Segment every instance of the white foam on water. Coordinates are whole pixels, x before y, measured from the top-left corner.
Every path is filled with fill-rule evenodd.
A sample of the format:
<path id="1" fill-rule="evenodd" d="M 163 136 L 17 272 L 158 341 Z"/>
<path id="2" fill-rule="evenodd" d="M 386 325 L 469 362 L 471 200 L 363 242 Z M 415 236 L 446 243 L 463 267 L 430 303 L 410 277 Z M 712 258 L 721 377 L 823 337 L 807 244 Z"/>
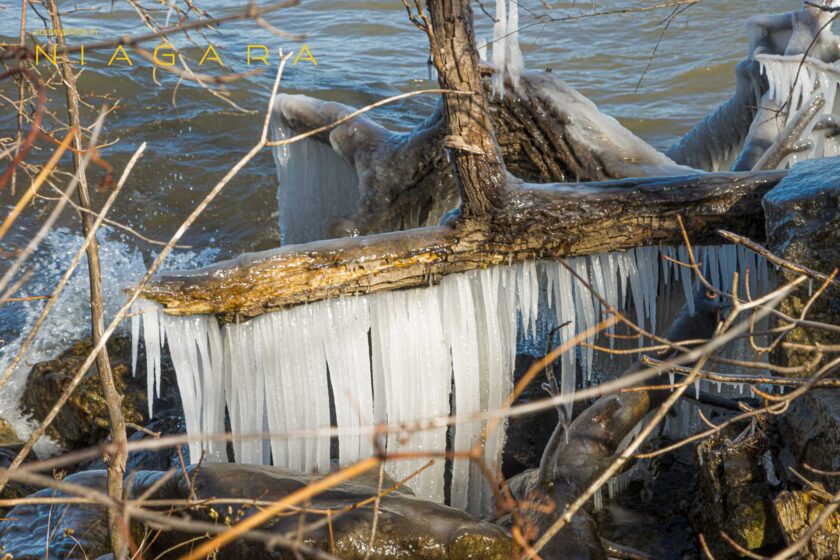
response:
<path id="1" fill-rule="evenodd" d="M 0 417 L 11 423 L 20 438 L 27 439 L 37 425 L 19 411 L 19 403 L 30 370 L 36 363 L 56 358 L 78 340 L 90 337 L 90 310 L 89 279 L 86 257 L 82 257 L 81 261 L 9 381 L 0 392 Z M 105 324 L 109 324 L 126 300 L 125 289 L 134 286 L 146 270 L 142 255 L 109 227 L 102 227 L 98 233 Z M 33 273 L 14 296 L 19 297 L 51 295 L 84 241 L 79 233 L 63 227 L 57 227 L 50 231 L 39 249 L 27 262 Z M 7 302 L 0 310 L 0 370 L 5 371 L 15 358 L 43 309 L 46 299 L 24 302 Z M 172 263 L 176 266 L 202 265 L 215 256 L 215 251 L 206 251 L 199 254 L 185 252 L 173 255 Z M 44 436 L 36 445 L 35 450 L 40 457 L 60 451 L 59 447 Z M 135 341 L 139 335 L 143 316 L 134 315 L 125 322 Z M 15 232 L 11 232 L 4 243 L 16 243 Z M 132 347 L 132 366 L 138 358 L 137 348 Z M 151 360 L 155 367 L 160 363 L 159 357 L 152 352 Z"/>

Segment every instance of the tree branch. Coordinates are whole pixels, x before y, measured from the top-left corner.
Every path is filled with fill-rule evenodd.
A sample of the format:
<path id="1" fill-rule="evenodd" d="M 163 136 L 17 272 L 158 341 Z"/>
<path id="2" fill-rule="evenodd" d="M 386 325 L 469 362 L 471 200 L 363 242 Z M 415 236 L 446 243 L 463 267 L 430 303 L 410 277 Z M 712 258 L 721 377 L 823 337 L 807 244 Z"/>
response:
<path id="1" fill-rule="evenodd" d="M 216 313 L 231 321 L 236 315 L 253 316 L 277 309 L 338 296 L 424 286 L 440 281 L 443 275 L 552 255 L 562 256 L 585 255 L 659 243 L 672 244 L 682 242 L 677 216 L 684 215 L 688 234 L 700 242 L 717 238 L 716 230 L 723 225 L 744 234 L 762 238 L 764 219 L 759 199 L 785 176 L 785 171 L 755 173 L 700 174 L 687 177 L 633 179 L 585 184 L 523 185 L 504 194 L 500 207 L 488 221 L 463 220 L 448 226 L 292 245 L 241 257 L 192 271 L 169 273 L 153 280 L 140 295 L 164 305 L 166 312 L 176 315 Z"/>

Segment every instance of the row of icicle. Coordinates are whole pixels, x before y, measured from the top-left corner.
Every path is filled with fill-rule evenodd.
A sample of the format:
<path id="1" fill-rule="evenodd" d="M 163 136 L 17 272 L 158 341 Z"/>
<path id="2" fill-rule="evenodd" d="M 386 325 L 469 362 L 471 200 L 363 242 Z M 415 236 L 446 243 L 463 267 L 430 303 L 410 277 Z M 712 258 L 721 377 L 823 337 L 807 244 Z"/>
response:
<path id="1" fill-rule="evenodd" d="M 185 412 L 188 433 L 211 435 L 225 432 L 225 410 L 231 427 L 236 462 L 273 464 L 304 472 L 327 472 L 331 469 L 330 440 L 326 437 L 283 438 L 276 434 L 338 426 L 338 464 L 347 465 L 372 454 L 373 442 L 369 427 L 375 423 L 399 424 L 415 420 L 498 409 L 511 392 L 517 341 L 536 339 L 552 325 L 561 325 L 559 342 L 598 324 L 603 316 L 599 300 L 561 264 L 553 261 L 533 261 L 446 276 L 438 286 L 333 299 L 273 312 L 239 324 L 220 325 L 214 316 L 170 317 L 149 301 L 138 303 L 132 318 L 135 363 L 141 327 L 146 349 L 150 414 L 154 395 L 160 391 L 161 349 L 168 343 Z M 688 261 L 686 249 L 643 247 L 634 250 L 569 259 L 568 266 L 587 281 L 610 305 L 622 310 L 630 300 L 639 323 L 656 332 L 657 304 L 661 283 L 676 285 L 681 278 L 686 298 L 693 302 L 692 272 L 663 257 Z M 698 248 L 710 281 L 729 291 L 733 272 L 743 275 L 749 267 L 752 295 L 767 291 L 768 268 L 759 256 L 735 246 Z M 388 453 L 465 451 L 481 439 L 484 422 L 459 423 L 448 446 L 446 426 L 413 433 L 389 433 L 385 443 Z M 457 458 L 452 467 L 450 504 L 476 513 L 489 509 L 491 494 L 477 467 Z M 586 386 L 593 378 L 593 348 L 584 348 L 562 355 L 560 382 L 562 394 L 573 395 L 579 377 Z M 421 498 L 444 501 L 444 462 L 439 461 L 413 478 L 409 485 Z M 203 448 L 209 461 L 227 461 L 226 444 L 210 438 L 190 444 L 190 460 L 196 462 Z M 492 464 L 499 463 L 506 431 L 503 423 L 488 438 L 483 457 Z M 395 480 L 411 475 L 426 459 L 390 461 L 386 469 Z M 265 440 L 252 436 L 267 432 L 276 436 Z"/>

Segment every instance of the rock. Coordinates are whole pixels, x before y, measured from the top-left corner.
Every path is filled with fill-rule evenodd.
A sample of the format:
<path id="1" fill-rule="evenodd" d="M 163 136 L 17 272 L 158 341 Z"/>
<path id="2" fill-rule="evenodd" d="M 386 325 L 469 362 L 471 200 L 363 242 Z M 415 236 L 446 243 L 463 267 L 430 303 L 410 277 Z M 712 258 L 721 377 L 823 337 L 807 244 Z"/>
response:
<path id="1" fill-rule="evenodd" d="M 9 480 L 0 495 L 0 499 L 16 499 L 25 497 L 35 492 L 37 488 L 27 484 L 12 480 Z M 20 450 L 21 445 L 15 445 L 13 446 L 0 446 L 0 467 L 7 468 L 12 462 Z M 4 517 L 8 511 L 8 507 L 0 507 L 0 518 Z M 32 454 L 26 460 L 32 460 Z M 3 540 L 0 540 L 1 545 Z"/>
<path id="2" fill-rule="evenodd" d="M 180 466 L 180 461 L 175 447 L 169 446 L 158 449 L 140 450 L 130 451 L 126 466 L 126 474 L 142 470 L 161 470 L 165 471 Z M 183 416 L 169 416 L 154 421 L 145 427 L 149 431 L 157 433 L 161 436 L 185 434 L 186 428 Z M 85 465 L 84 470 L 99 469 L 107 469 L 104 459 L 100 458 Z M 152 435 L 142 431 L 137 431 L 129 436 L 128 441 L 132 442 L 150 439 Z M 190 459 L 188 447 L 185 443 L 181 448 L 185 464 L 190 464 Z"/>
<path id="3" fill-rule="evenodd" d="M 632 475 L 632 480 L 624 491 L 610 498 L 609 485 L 602 490 L 604 507 L 594 513 L 601 536 L 609 541 L 643 551 L 653 558 L 686 559 L 698 557 L 698 544 L 689 519 L 690 505 L 697 496 L 697 472 L 693 464 L 693 448 L 687 446 L 650 460 L 638 460 L 627 474 Z M 651 451 L 669 445 L 674 442 L 664 437 L 657 437 L 643 444 L 642 451 Z"/>
<path id="4" fill-rule="evenodd" d="M 708 544 L 715 557 L 721 560 L 740 557 L 732 546 L 719 537 L 721 530 L 741 545 L 752 551 L 776 548 L 783 544 L 782 534 L 772 510 L 772 498 L 775 493 L 757 458 L 769 448 L 771 442 L 765 434 L 757 429 L 754 434 L 739 438 L 747 424 L 739 424 L 737 428 L 732 427 L 715 437 L 703 441 L 697 448 L 699 463 L 699 490 L 692 514 L 692 521 L 697 532 L 705 535 Z"/>
<path id="5" fill-rule="evenodd" d="M 108 553 L 110 546 L 104 508 L 91 505 L 64 504 L 20 505 L 7 512 L 6 521 L 0 522 L 0 554 L 11 554 L 15 560 L 39 560 L 45 557 L 45 551 L 49 549 L 49 558 L 94 558 Z M 102 491 L 106 490 L 107 473 L 103 471 L 87 471 L 67 476 L 66 481 Z M 34 493 L 33 497 L 66 496 L 60 491 L 45 489 Z"/>
<path id="6" fill-rule="evenodd" d="M 47 434 L 65 448 L 71 449 L 90 446 L 102 441 L 108 436 L 109 424 L 107 408 L 102 392 L 97 368 L 95 363 L 47 430 Z M 73 378 L 92 348 L 91 340 L 87 339 L 77 342 L 56 359 L 36 364 L 30 371 L 21 400 L 21 409 L 39 422 L 45 417 Z M 144 425 L 147 421 L 147 406 L 144 368 L 139 368 L 142 360 L 138 360 L 138 373 L 136 378 L 132 378 L 130 361 L 131 345 L 129 337 L 119 336 L 109 340 L 108 350 L 117 389 L 124 398 L 122 407 L 126 422 Z"/>
<path id="7" fill-rule="evenodd" d="M 473 558 L 492 559 L 507 559 L 513 556 L 512 541 L 507 533 L 497 526 L 477 519 L 462 511 L 415 498 L 407 488 L 403 487 L 382 497 L 375 541 L 370 559 L 429 559 L 448 558 L 454 560 Z M 204 464 L 195 476 L 195 491 L 197 499 L 220 497 L 242 499 L 242 504 L 197 508 L 186 512 L 196 520 L 232 523 L 249 516 L 256 509 L 248 502 L 252 500 L 275 501 L 313 481 L 310 477 L 268 465 Z M 313 498 L 309 506 L 314 509 L 333 509 L 332 523 L 307 530 L 302 538 L 305 545 L 327 551 L 333 546 L 336 556 L 348 559 L 365 558 L 371 531 L 373 503 L 364 504 L 340 514 L 336 511 L 361 502 L 377 493 L 378 469 L 366 475 L 344 483 Z M 223 549 L 217 558 L 285 558 L 291 556 L 280 549 L 270 552 L 260 543 L 239 539 Z M 151 499 L 185 499 L 189 494 L 189 486 L 179 472 L 152 494 Z M 128 489 L 129 497 L 137 497 L 162 478 L 164 472 L 140 471 L 129 477 Z M 280 534 L 290 532 L 294 535 L 301 520 L 298 515 L 277 516 L 259 528 L 264 531 Z M 168 532 L 156 539 L 147 553 L 150 557 L 195 537 L 186 533 Z M 312 514 L 304 520 L 309 524 L 322 516 Z M 196 467 L 191 465 L 188 470 L 189 477 L 195 475 Z"/>
<path id="8" fill-rule="evenodd" d="M 831 472 L 840 470 L 840 395 L 840 391 L 833 389 L 813 389 L 792 402 L 788 410 L 779 420 L 779 430 L 783 440 L 792 454 L 795 468 L 810 479 L 820 482 L 833 493 L 840 490 L 840 477 L 823 477 L 811 472 L 804 472 L 801 465 L 806 464 L 818 469 Z"/>
<path id="9" fill-rule="evenodd" d="M 825 506 L 825 502 L 815 498 L 811 493 L 799 491 L 790 492 L 784 491 L 777 496 L 773 503 L 774 509 L 777 519 L 784 530 L 784 535 L 788 544 L 795 542 L 815 522 Z M 810 539 L 802 557 L 805 560 L 840 560 L 840 514 L 834 512 L 817 532 Z"/>
<path id="10" fill-rule="evenodd" d="M 20 441 L 15 430 L 11 424 L 0 417 L 0 447 L 19 444 Z"/>
<path id="11" fill-rule="evenodd" d="M 795 165 L 784 179 L 763 198 L 769 249 L 778 255 L 797 264 L 828 274 L 840 265 L 840 175 L 837 171 L 840 158 L 827 158 L 807 161 Z M 832 288 L 822 295 L 811 309 L 808 318 L 814 321 L 822 321 L 837 324 L 840 319 L 840 289 Z M 835 344 L 840 343 L 840 334 L 813 329 L 796 328 L 785 337 L 788 342 Z M 791 316 L 799 316 L 809 296 L 809 288 L 803 287 L 781 305 L 779 309 Z M 789 365 L 800 365 L 810 359 L 809 355 L 781 349 L 777 354 L 778 360 Z M 784 276 L 790 279 L 795 275 L 785 271 Z"/>

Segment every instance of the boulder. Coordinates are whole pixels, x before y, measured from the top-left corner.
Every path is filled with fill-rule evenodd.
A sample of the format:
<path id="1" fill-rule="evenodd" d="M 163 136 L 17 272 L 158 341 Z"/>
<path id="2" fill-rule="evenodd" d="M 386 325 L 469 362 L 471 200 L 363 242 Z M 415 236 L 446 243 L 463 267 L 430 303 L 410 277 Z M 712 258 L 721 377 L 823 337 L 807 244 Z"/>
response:
<path id="1" fill-rule="evenodd" d="M 9 480 L 0 494 L 0 499 L 16 499 L 25 497 L 35 492 L 38 489 L 28 484 L 12 480 Z M 17 455 L 21 448 L 21 444 L 15 445 L 6 445 L 0 446 L 0 467 L 6 468 L 10 465 Z M 9 508 L 7 507 L 0 507 L 0 518 L 5 516 Z M 32 455 L 29 455 L 27 459 L 32 461 Z"/>
<path id="2" fill-rule="evenodd" d="M 771 445 L 765 434 L 757 431 L 751 434 L 743 431 L 748 426 L 742 423 L 735 429 L 727 429 L 722 433 L 699 444 L 697 448 L 699 467 L 699 490 L 692 518 L 696 531 L 705 535 L 709 546 L 717 559 L 741 558 L 734 548 L 719 536 L 722 531 L 748 550 L 759 551 L 778 549 L 783 543 L 781 531 L 773 513 L 772 500 L 775 493 L 766 471 L 762 466 L 759 458 Z"/>
<path id="3" fill-rule="evenodd" d="M 809 479 L 820 482 L 832 492 L 840 491 L 840 477 L 822 476 L 804 470 L 803 464 L 825 471 L 833 472 L 840 471 L 840 409 L 840 392 L 836 389 L 813 389 L 792 402 L 786 413 L 780 417 L 779 431 L 792 457 L 791 465 Z"/>
<path id="4" fill-rule="evenodd" d="M 816 499 L 811 492 L 795 491 L 791 492 L 783 491 L 773 501 L 774 511 L 779 522 L 783 528 L 786 541 L 791 544 L 800 538 L 817 519 L 826 505 L 825 500 Z M 840 560 L 840 514 L 834 512 L 825 522 L 821 528 L 811 537 L 801 556 L 802 560 Z"/>
<path id="5" fill-rule="evenodd" d="M 0 556 L 10 555 L 16 560 L 39 560 L 47 557 L 54 558 L 96 558 L 109 552 L 110 544 L 104 508 L 92 505 L 64 504 L 45 504 L 41 505 L 19 505 L 10 510 L 0 525 Z M 67 476 L 66 481 L 105 492 L 107 476 L 106 471 L 87 471 Z M 67 496 L 61 492 L 49 488 L 34 493 L 33 497 Z"/>
<path id="6" fill-rule="evenodd" d="M 784 179 L 765 195 L 762 203 L 765 213 L 768 248 L 776 254 L 799 265 L 828 274 L 840 265 L 840 170 L 840 158 L 826 158 L 806 161 L 795 165 Z M 811 309 L 807 318 L 816 321 L 840 324 L 840 288 L 830 288 Z M 790 342 L 836 344 L 840 343 L 840 334 L 813 329 L 796 328 L 785 339 Z M 798 316 L 808 299 L 810 290 L 805 285 L 783 303 L 779 309 L 791 316 Z M 781 349 L 776 358 L 787 365 L 799 365 L 810 359 L 810 355 Z M 797 275 L 782 269 L 784 277 L 790 279 Z M 814 280 L 812 289 L 816 289 L 818 282 Z"/>
<path id="7" fill-rule="evenodd" d="M 20 441 L 14 428 L 11 424 L 0 417 L 0 447 L 4 447 L 12 445 L 16 445 L 20 443 Z"/>
<path id="8" fill-rule="evenodd" d="M 104 440 L 109 434 L 109 415 L 100 384 L 98 369 L 94 364 L 47 430 L 47 435 L 69 450 L 94 445 Z M 36 364 L 30 371 L 21 400 L 22 411 L 38 421 L 43 420 L 69 384 L 91 350 L 92 344 L 89 338 L 77 342 L 55 359 Z M 145 360 L 139 357 L 137 376 L 133 378 L 131 370 L 131 342 L 128 336 L 117 336 L 110 339 L 107 346 L 117 390 L 123 397 L 122 407 L 126 422 L 142 425 L 148 422 L 148 407 L 146 397 Z"/>
<path id="9" fill-rule="evenodd" d="M 381 497 L 374 547 L 367 557 L 374 503 L 363 502 L 377 493 L 378 469 L 366 475 L 341 484 L 313 498 L 308 505 L 313 510 L 332 509 L 331 521 L 305 531 L 302 538 L 305 545 L 327 551 L 346 559 L 402 559 L 507 559 L 513 556 L 512 541 L 507 533 L 498 526 L 481 521 L 462 511 L 416 498 L 405 486 Z M 198 501 L 214 497 L 241 499 L 241 504 L 207 506 L 182 512 L 202 521 L 232 524 L 251 515 L 256 509 L 252 500 L 275 501 L 311 482 L 313 477 L 271 466 L 213 463 L 188 467 L 188 477 L 195 477 L 194 490 Z M 291 558 L 291 554 L 280 549 L 268 552 L 262 543 L 239 539 L 220 551 L 217 558 Z M 151 499 L 183 499 L 189 497 L 190 490 L 184 476 L 177 472 L 151 495 Z M 166 473 L 158 471 L 140 471 L 129 477 L 128 489 L 129 497 L 137 497 L 157 483 Z M 261 526 L 260 530 L 278 534 L 295 534 L 301 521 L 299 514 L 278 516 Z M 195 537 L 189 533 L 164 532 L 151 544 L 150 557 Z M 314 512 L 305 516 L 304 523 L 313 523 L 324 517 Z M 384 485 L 387 489 L 394 482 L 386 480 Z M 134 530 L 141 531 L 142 527 L 135 525 Z"/>
<path id="10" fill-rule="evenodd" d="M 176 448 L 170 446 L 157 449 L 130 450 L 126 466 L 126 474 L 142 470 L 160 470 L 164 471 L 181 466 Z M 185 434 L 186 428 L 183 416 L 168 416 L 153 421 L 144 428 L 162 436 Z M 107 465 L 102 457 L 83 465 L 84 470 L 101 469 L 106 469 Z M 129 442 L 136 442 L 156 437 L 144 431 L 136 431 L 128 437 Z M 181 450 L 185 465 L 190 463 L 189 450 L 187 444 L 182 444 Z"/>

